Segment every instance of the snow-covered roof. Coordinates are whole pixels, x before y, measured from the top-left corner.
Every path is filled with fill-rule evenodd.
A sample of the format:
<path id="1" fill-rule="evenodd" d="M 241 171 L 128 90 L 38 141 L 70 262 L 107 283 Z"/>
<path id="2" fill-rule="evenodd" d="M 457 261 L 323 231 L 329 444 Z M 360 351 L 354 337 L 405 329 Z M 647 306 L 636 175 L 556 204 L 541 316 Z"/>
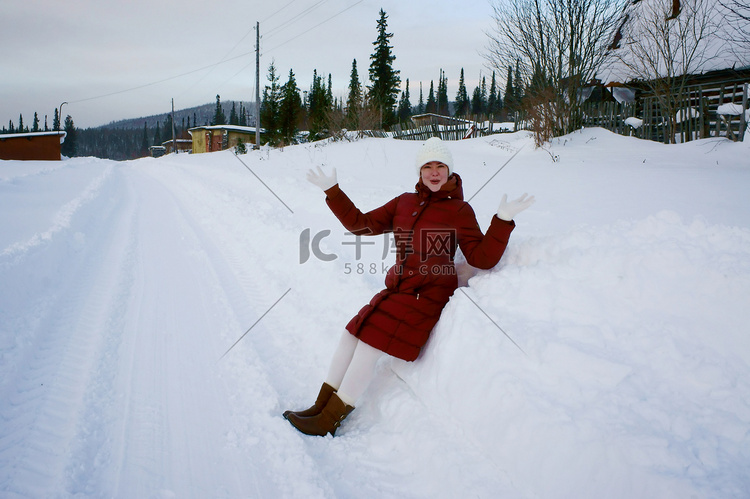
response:
<path id="1" fill-rule="evenodd" d="M 193 130 L 228 130 L 246 133 L 256 133 L 256 127 L 241 126 L 237 125 L 211 125 L 209 126 L 200 126 L 189 129 L 188 132 L 192 134 Z M 261 133 L 265 133 L 265 131 L 262 127 L 260 130 Z"/>
<path id="2" fill-rule="evenodd" d="M 44 136 L 49 136 L 60 135 L 60 143 L 62 144 L 68 132 L 62 131 L 45 131 L 43 132 L 14 133 L 10 134 L 0 134 L 0 140 L 11 138 L 28 138 Z"/>

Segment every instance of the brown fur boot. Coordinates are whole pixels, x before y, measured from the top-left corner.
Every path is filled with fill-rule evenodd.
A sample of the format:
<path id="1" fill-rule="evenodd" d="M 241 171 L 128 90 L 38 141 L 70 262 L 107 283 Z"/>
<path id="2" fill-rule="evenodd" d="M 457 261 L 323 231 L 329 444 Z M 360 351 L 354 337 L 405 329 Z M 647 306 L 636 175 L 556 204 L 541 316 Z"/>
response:
<path id="1" fill-rule="evenodd" d="M 284 418 L 288 418 L 289 414 L 294 414 L 298 417 L 308 417 L 320 414 L 325 406 L 327 404 L 335 390 L 332 386 L 326 383 L 323 383 L 314 405 L 305 410 L 299 411 L 294 411 L 288 410 L 283 413 Z"/>
<path id="2" fill-rule="evenodd" d="M 287 418 L 291 424 L 301 432 L 308 435 L 325 436 L 328 432 L 333 436 L 343 420 L 354 410 L 353 406 L 346 405 L 335 392 L 320 414 L 308 417 L 299 417 L 294 414 L 290 414 Z"/>

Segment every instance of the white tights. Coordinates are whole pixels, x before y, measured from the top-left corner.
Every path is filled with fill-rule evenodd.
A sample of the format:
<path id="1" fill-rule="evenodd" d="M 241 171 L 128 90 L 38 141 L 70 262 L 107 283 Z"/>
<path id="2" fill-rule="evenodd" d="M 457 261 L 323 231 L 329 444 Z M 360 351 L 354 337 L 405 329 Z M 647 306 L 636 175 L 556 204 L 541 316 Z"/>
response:
<path id="1" fill-rule="evenodd" d="M 330 365 L 326 383 L 336 389 L 339 397 L 348 405 L 354 406 L 358 398 L 362 395 L 374 376 L 376 364 L 383 352 L 363 342 L 345 330 L 342 335 Z"/>

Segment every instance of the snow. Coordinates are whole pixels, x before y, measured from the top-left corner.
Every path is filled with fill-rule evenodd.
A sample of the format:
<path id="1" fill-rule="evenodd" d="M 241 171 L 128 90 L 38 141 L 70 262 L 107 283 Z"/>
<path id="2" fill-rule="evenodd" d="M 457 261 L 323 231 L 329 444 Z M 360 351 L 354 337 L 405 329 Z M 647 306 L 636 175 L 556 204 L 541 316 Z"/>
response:
<path id="1" fill-rule="evenodd" d="M 640 128 L 643 124 L 643 120 L 635 117 L 629 117 L 625 119 L 625 123 L 635 129 Z"/>
<path id="2" fill-rule="evenodd" d="M 60 144 L 64 143 L 67 132 L 63 131 L 48 131 L 44 132 L 30 132 L 6 134 L 0 134 L 0 140 L 12 138 L 29 138 L 54 135 L 55 136 L 60 136 Z"/>
<path id="3" fill-rule="evenodd" d="M 741 104 L 731 103 L 727 103 L 720 105 L 717 109 L 717 115 L 734 116 L 741 116 L 743 113 L 743 108 Z M 745 110 L 746 119 L 750 121 L 750 109 Z"/>
<path id="4" fill-rule="evenodd" d="M 698 109 L 690 107 L 692 108 L 682 108 L 678 110 L 675 116 L 675 121 L 678 123 L 692 119 L 700 117 L 700 112 Z"/>
<path id="5" fill-rule="evenodd" d="M 485 230 L 502 195 L 534 194 L 538 203 L 518 216 L 508 249 L 497 268 L 487 271 L 465 270 L 469 283 L 454 294 L 421 357 L 414 364 L 384 357 L 373 382 L 334 439 L 302 436 L 281 417 L 283 410 L 308 407 L 317 393 L 343 326 L 383 285 L 383 269 L 393 262 L 384 237 L 357 239 L 345 232 L 325 205 L 322 192 L 304 180 L 309 167 L 336 168 L 341 186 L 363 210 L 374 208 L 415 185 L 413 160 L 420 143 L 387 139 L 301 145 L 234 156 L 233 152 L 170 155 L 120 163 L 86 157 L 54 162 L 0 161 L 0 478 L 1 497 L 227 497 L 738 498 L 750 496 L 750 196 L 749 145 L 715 138 L 668 146 L 587 128 L 535 150 L 527 132 L 450 142 L 467 194 Z M 306 228 L 317 246 L 300 248 Z M 518 155 L 493 178 L 498 169 L 518 150 Z"/>

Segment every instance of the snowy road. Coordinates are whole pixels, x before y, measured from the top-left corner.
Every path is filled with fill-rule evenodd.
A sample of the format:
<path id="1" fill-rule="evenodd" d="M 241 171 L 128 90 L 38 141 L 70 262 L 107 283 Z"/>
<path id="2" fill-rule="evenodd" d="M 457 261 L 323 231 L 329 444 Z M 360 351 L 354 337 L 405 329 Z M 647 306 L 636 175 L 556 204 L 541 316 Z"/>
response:
<path id="1" fill-rule="evenodd" d="M 383 359 L 371 387 L 335 439 L 300 436 L 281 416 L 284 409 L 308 406 L 318 389 L 342 326 L 382 285 L 382 246 L 379 238 L 357 260 L 350 240 L 329 212 L 320 193 L 304 181 L 304 170 L 318 163 L 337 167 L 341 181 L 363 209 L 379 205 L 413 182 L 409 160 L 416 145 L 397 141 L 371 140 L 250 153 L 239 160 L 230 153 L 173 156 L 119 163 L 82 157 L 61 162 L 0 162 L 0 421 L 0 497 L 307 497 L 708 498 L 745 497 L 750 491 L 750 363 L 746 298 L 750 293 L 750 220 L 746 197 L 750 172 L 735 165 L 746 150 L 716 144 L 663 147 L 593 131 L 571 136 L 555 150 L 561 161 L 528 146 L 501 178 L 512 194 L 528 188 L 540 200 L 519 223 L 501 265 L 475 276 L 449 303 L 424 356 L 413 364 Z M 517 135 L 455 144 L 465 183 L 474 194 L 492 173 L 483 163 L 500 165 L 529 138 Z M 327 235 L 317 249 L 337 259 L 301 261 L 304 230 Z M 472 202 L 484 228 L 496 207 L 497 186 L 490 185 Z M 362 172 L 377 166 L 389 174 L 363 179 Z M 715 201 L 696 205 L 708 191 Z M 523 354 L 502 333 L 519 342 Z"/>
<path id="2" fill-rule="evenodd" d="M 240 497 L 253 490 L 261 497 L 277 496 L 284 487 L 284 469 L 275 469 L 256 457 L 245 455 L 236 442 L 237 424 L 245 424 L 217 361 L 227 344 L 221 330 L 240 331 L 224 290 L 237 285 L 227 271 L 225 263 L 205 251 L 215 246 L 176 198 L 144 168 L 108 164 L 103 170 L 100 162 L 85 168 L 90 181 L 74 199 L 58 201 L 57 224 L 26 242 L 20 241 L 5 255 L 6 277 L 40 281 L 20 289 L 44 290 L 43 296 L 16 296 L 17 303 L 4 303 L 4 317 L 16 321 L 10 329 L 24 333 L 15 339 L 6 333 L 3 342 L 14 342 L 4 356 L 15 363 L 3 365 L 2 405 L 2 490 L 19 496 L 46 497 L 51 493 L 122 497 Z M 65 168 L 39 174 L 52 177 L 49 182 L 70 182 L 53 177 L 67 174 Z M 34 314 L 13 317 L 13 311 L 29 311 L 28 300 L 34 303 Z M 260 385 L 258 395 L 274 397 L 272 388 Z M 32 268 L 38 275 L 13 276 L 14 270 L 27 271 Z M 29 209 L 47 199 L 27 199 Z M 265 374 L 248 372 L 255 382 Z M 36 180 L 25 175 L 18 183 Z M 291 442 L 302 447 L 296 435 Z"/>

